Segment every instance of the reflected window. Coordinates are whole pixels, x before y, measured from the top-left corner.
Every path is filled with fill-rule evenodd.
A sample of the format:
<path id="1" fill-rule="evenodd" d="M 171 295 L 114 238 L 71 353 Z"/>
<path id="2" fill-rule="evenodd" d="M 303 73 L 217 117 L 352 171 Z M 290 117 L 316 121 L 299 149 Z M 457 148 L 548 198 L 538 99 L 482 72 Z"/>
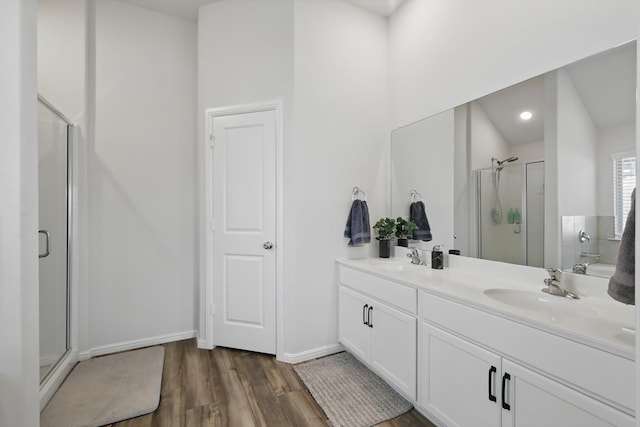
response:
<path id="1" fill-rule="evenodd" d="M 620 238 L 624 229 L 628 213 L 631 207 L 631 195 L 636 183 L 636 157 L 634 153 L 617 153 L 612 155 L 613 161 L 614 196 L 615 232 L 616 238 Z"/>

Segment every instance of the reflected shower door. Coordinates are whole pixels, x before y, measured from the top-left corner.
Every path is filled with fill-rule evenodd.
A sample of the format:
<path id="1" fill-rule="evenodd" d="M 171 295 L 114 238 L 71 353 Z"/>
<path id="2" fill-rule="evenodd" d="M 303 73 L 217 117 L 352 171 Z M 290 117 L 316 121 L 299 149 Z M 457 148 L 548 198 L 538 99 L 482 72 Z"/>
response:
<path id="1" fill-rule="evenodd" d="M 521 164 L 509 164 L 500 168 L 478 170 L 478 203 L 479 257 L 483 259 L 519 264 L 526 264 L 525 243 L 523 189 L 523 168 Z"/>
<path id="2" fill-rule="evenodd" d="M 480 169 L 476 171 L 477 187 L 477 200 L 478 258 L 537 267 L 544 267 L 544 161 L 538 161 L 524 164 L 507 164 L 498 172 L 497 168 Z"/>
<path id="3" fill-rule="evenodd" d="M 68 325 L 68 235 L 69 214 L 68 181 L 68 124 L 52 109 L 40 100 L 38 110 L 39 206 L 39 282 L 40 344 L 40 381 L 42 382 L 69 348 Z"/>

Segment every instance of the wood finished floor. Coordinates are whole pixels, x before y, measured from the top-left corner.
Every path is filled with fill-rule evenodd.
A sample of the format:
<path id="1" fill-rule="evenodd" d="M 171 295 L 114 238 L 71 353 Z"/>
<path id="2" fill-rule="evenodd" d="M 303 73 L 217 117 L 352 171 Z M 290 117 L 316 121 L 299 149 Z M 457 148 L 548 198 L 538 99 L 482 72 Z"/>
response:
<path id="1" fill-rule="evenodd" d="M 154 413 L 109 425 L 111 427 L 203 427 L 216 426 L 233 427 L 272 426 L 278 427 L 331 426 L 326 417 L 295 372 L 292 365 L 276 361 L 273 356 L 224 348 L 217 348 L 211 351 L 198 349 L 195 340 L 184 340 L 165 344 L 165 358 L 159 407 Z M 408 413 L 377 426 L 383 427 L 435 427 L 414 409 Z"/>

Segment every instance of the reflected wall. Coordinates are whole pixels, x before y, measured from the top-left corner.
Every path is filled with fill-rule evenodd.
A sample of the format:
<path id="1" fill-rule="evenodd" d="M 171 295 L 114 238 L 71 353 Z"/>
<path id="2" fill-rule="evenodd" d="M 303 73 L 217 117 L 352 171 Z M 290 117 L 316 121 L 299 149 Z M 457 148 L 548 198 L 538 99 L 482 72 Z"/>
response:
<path id="1" fill-rule="evenodd" d="M 423 193 L 427 210 L 441 195 L 451 201 L 454 210 L 439 213 L 445 220 L 432 226 L 432 232 L 441 236 L 464 255 L 487 258 L 522 264 L 551 267 L 566 267 L 569 247 L 564 240 L 569 232 L 562 229 L 561 218 L 567 216 L 607 218 L 613 216 L 612 157 L 621 152 L 635 151 L 636 42 L 634 41 L 582 60 L 393 131 L 391 154 L 392 171 L 391 188 L 391 215 L 403 217 L 411 189 L 420 190 L 434 184 L 443 191 Z M 518 243 L 519 254 L 507 250 L 502 256 L 485 246 L 491 231 L 480 225 L 482 199 L 478 195 L 478 171 L 492 168 L 492 159 L 504 159 L 517 156 L 517 168 L 524 168 L 523 176 L 532 175 L 514 187 L 522 188 L 518 205 L 521 212 L 523 233 L 529 237 Z M 616 236 L 602 237 L 603 233 L 598 230 L 593 233 L 603 244 L 606 259 L 615 258 Z M 426 155 L 422 150 L 439 156 L 428 169 L 415 164 L 399 173 L 399 167 Z M 519 122 L 517 116 L 525 109 L 531 111 L 534 119 L 527 123 Z M 454 171 L 443 176 L 452 177 L 453 183 L 438 177 L 449 168 Z M 598 259 L 579 257 L 577 261 L 595 263 Z M 529 166 L 540 162 L 541 167 L 536 171 Z M 445 193 L 445 187 L 451 189 L 451 200 Z M 441 118 L 450 117 L 446 124 Z"/>

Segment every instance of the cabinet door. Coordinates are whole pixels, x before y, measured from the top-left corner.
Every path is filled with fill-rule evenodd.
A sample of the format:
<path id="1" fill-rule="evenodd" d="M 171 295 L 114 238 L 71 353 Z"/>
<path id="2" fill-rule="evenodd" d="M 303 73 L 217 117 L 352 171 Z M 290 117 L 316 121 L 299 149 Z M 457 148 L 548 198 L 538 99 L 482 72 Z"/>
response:
<path id="1" fill-rule="evenodd" d="M 340 286 L 339 315 L 339 341 L 355 355 L 363 360 L 368 360 L 369 356 L 369 343 L 370 327 L 366 324 L 368 317 L 370 304 L 368 299 L 361 294 L 343 286 Z"/>
<path id="2" fill-rule="evenodd" d="M 507 360 L 503 360 L 503 371 L 511 378 L 505 382 L 506 399 L 511 409 L 502 411 L 502 427 L 537 427 L 542 426 L 557 427 L 634 426 L 634 419 L 626 414 L 621 412 L 583 394 Z M 593 367 L 598 369 L 606 367 Z"/>
<path id="3" fill-rule="evenodd" d="M 394 384 L 396 388 L 415 400 L 416 396 L 416 363 L 417 319 L 385 304 L 378 302 L 370 302 L 373 307 L 369 321 L 371 327 L 371 344 L 370 363 L 377 372 L 388 381 Z"/>
<path id="4" fill-rule="evenodd" d="M 423 321 L 421 330 L 422 338 L 422 348 L 420 354 L 419 366 L 421 387 L 420 394 L 420 404 L 450 427 L 491 427 L 500 426 L 501 409 L 499 388 L 500 386 L 501 358 L 494 354 L 433 326 Z"/>

